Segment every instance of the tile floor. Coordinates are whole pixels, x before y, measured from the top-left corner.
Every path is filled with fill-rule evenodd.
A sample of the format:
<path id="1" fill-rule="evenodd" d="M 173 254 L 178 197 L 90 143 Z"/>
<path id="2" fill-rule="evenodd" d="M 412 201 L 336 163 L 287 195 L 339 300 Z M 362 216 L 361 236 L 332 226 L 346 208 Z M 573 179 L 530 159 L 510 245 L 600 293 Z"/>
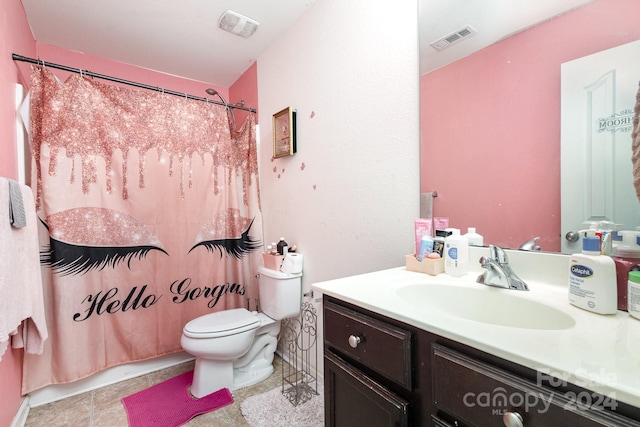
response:
<path id="1" fill-rule="evenodd" d="M 128 423 L 125 410 L 120 399 L 141 390 L 193 369 L 193 361 L 125 381 L 119 383 L 31 409 L 24 427 L 127 427 Z M 234 403 L 215 411 L 197 416 L 184 425 L 190 427 L 209 426 L 249 426 L 240 411 L 240 405 L 243 400 L 250 396 L 264 393 L 282 385 L 282 359 L 277 355 L 274 360 L 274 373 L 267 379 L 253 386 L 233 391 Z"/>

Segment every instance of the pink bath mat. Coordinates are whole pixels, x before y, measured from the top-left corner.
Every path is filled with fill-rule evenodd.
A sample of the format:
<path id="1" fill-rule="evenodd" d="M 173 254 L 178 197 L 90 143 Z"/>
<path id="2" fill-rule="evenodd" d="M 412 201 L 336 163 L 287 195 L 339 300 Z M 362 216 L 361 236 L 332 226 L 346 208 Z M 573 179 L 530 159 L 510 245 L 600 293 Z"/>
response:
<path id="1" fill-rule="evenodd" d="M 192 370 L 136 393 L 121 399 L 126 411 L 130 427 L 176 427 L 184 424 L 197 415 L 212 411 L 233 403 L 233 397 L 228 389 L 224 388 L 199 399 L 192 397 L 189 391 L 193 376 Z"/>

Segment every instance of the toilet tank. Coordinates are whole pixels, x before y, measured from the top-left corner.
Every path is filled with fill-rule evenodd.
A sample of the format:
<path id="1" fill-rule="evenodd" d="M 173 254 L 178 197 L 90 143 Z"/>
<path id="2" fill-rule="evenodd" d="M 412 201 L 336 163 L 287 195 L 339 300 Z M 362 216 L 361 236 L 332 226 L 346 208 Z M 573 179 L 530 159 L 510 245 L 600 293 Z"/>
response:
<path id="1" fill-rule="evenodd" d="M 263 267 L 258 267 L 259 276 L 258 280 L 259 284 L 260 306 L 261 311 L 274 320 L 279 320 L 298 316 L 301 304 L 301 273 L 291 274 L 270 269 Z"/>

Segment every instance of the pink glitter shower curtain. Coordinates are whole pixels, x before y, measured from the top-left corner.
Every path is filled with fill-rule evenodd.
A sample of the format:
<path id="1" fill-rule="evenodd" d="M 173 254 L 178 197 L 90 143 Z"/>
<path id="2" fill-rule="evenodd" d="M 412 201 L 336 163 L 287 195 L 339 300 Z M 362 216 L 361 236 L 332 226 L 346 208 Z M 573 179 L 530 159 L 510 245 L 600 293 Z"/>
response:
<path id="1" fill-rule="evenodd" d="M 47 69 L 33 66 L 31 80 L 31 135 L 35 189 L 40 228 L 41 260 L 49 336 L 43 356 L 24 355 L 23 390 L 25 394 L 46 385 L 71 382 L 117 364 L 153 358 L 179 351 L 182 327 L 196 316 L 229 308 L 246 307 L 249 298 L 253 310 L 258 293 L 255 273 L 261 261 L 262 229 L 259 199 L 254 116 L 250 115 L 240 131 L 231 131 L 225 107 L 156 92 L 111 86 L 80 75 L 73 75 L 61 85 Z"/>

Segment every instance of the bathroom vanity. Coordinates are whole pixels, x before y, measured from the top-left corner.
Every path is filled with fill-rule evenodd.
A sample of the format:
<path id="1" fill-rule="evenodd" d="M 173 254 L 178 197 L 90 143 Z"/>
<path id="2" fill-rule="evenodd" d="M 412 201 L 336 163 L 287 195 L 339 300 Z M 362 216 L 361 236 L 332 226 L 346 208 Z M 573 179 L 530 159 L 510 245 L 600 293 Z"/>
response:
<path id="1" fill-rule="evenodd" d="M 432 276 L 408 271 L 403 267 L 314 284 L 312 289 L 323 294 L 325 404 L 325 425 L 332 426 L 618 426 L 640 426 L 640 322 L 623 312 L 610 316 L 602 316 L 581 310 L 568 304 L 567 288 L 560 283 L 536 282 L 521 275 L 529 284 L 530 292 L 492 288 L 476 283 L 477 270 L 458 280 L 445 275 Z"/>

